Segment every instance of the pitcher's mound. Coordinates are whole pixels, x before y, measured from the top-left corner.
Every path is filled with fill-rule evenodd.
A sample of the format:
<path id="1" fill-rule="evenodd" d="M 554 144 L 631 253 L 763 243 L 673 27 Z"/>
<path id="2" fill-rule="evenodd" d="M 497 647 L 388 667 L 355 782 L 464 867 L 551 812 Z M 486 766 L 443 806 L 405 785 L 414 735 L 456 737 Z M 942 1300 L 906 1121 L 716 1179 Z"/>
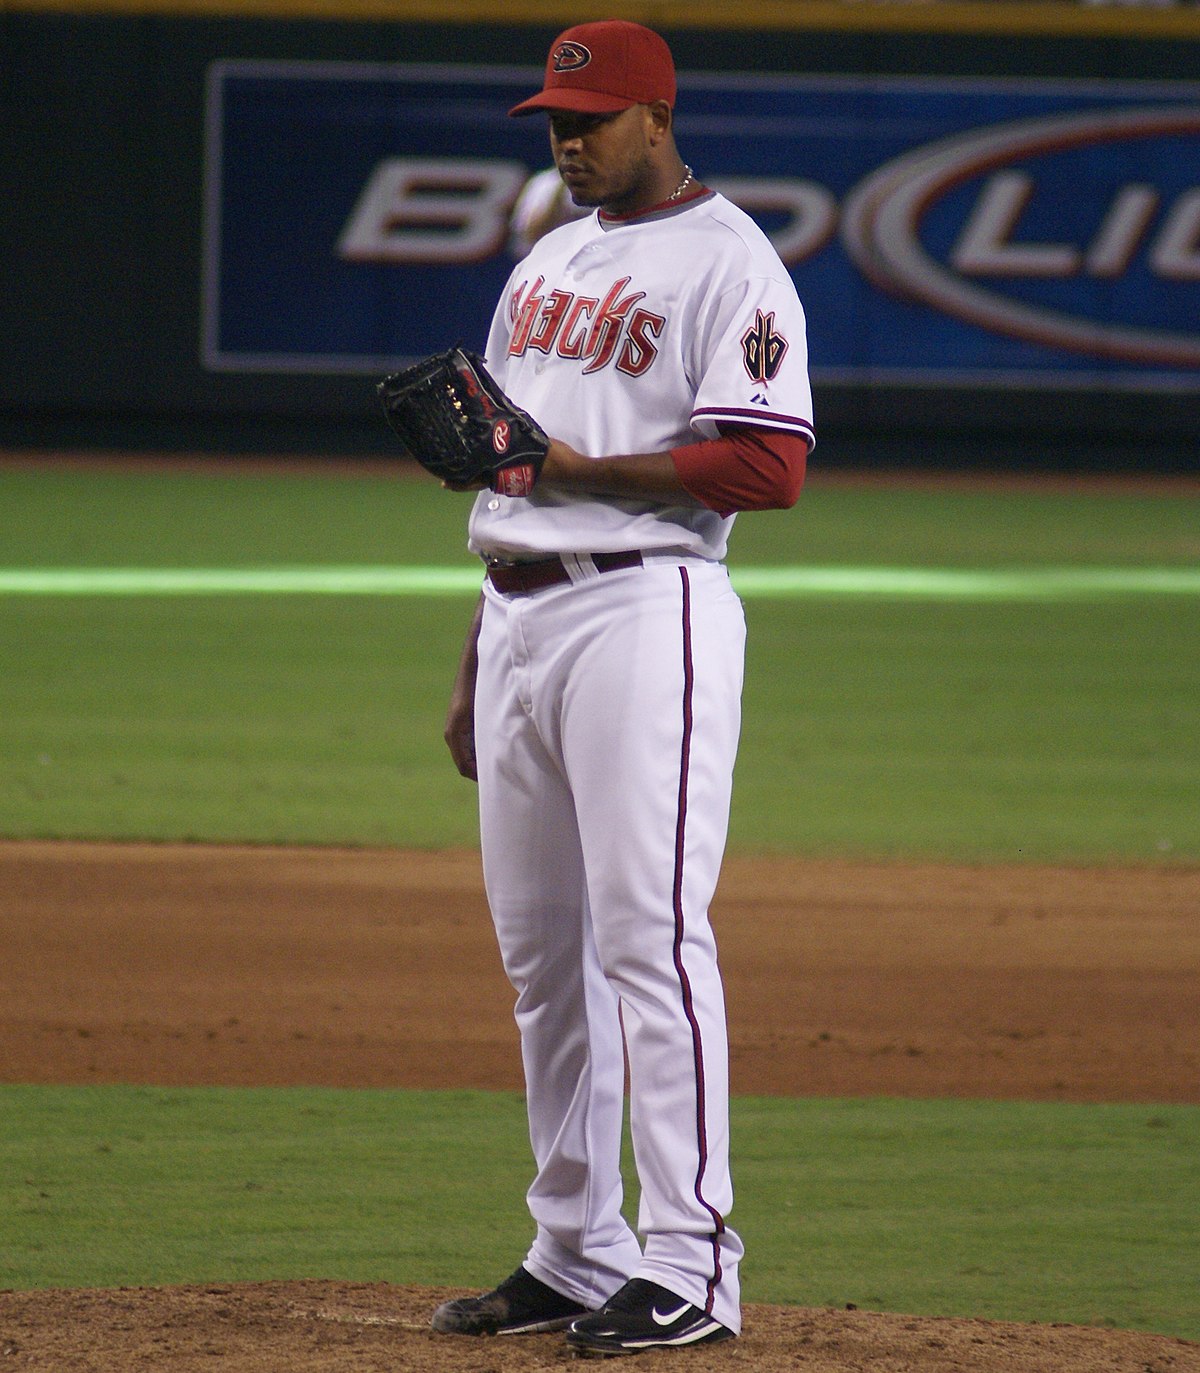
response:
<path id="1" fill-rule="evenodd" d="M 0 1292 L 0 1366 L 23 1373 L 105 1373 L 142 1368 L 160 1373 L 474 1373 L 525 1373 L 529 1370 L 611 1366 L 571 1355 L 559 1335 L 482 1339 L 437 1335 L 428 1328 L 432 1307 L 461 1290 L 317 1281 L 174 1287 Z M 1200 1373 L 1200 1344 L 1153 1335 L 1069 1325 L 1026 1325 L 967 1319 L 925 1318 L 871 1312 L 748 1305 L 743 1336 L 736 1342 L 685 1351 L 664 1351 L 640 1355 L 630 1365 L 646 1373 L 669 1368 L 675 1373 L 860 1373 L 1149 1373 Z"/>

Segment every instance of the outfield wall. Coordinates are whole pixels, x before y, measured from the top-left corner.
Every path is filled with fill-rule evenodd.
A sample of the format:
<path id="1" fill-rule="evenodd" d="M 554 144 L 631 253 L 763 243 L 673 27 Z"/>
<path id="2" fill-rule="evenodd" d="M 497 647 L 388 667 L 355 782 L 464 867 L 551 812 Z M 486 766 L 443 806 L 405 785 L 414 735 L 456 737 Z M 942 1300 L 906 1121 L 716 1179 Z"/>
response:
<path id="1" fill-rule="evenodd" d="M 0 444 L 387 452 L 372 383 L 382 371 L 460 338 L 477 346 L 512 262 L 503 230 L 504 211 L 528 174 L 547 163 L 543 121 L 507 121 L 504 110 L 537 80 L 548 42 L 577 12 L 556 4 L 424 6 L 376 0 L 195 0 L 12 5 L 1 11 L 0 155 L 11 189 L 1 211 L 4 291 L 0 301 Z M 654 21 L 672 42 L 680 71 L 679 144 L 700 175 L 744 204 L 776 239 L 808 310 L 822 460 L 1186 470 L 1200 464 L 1200 15 L 999 3 L 894 7 L 748 0 L 729 29 L 729 6 L 609 5 L 604 10 Z"/>

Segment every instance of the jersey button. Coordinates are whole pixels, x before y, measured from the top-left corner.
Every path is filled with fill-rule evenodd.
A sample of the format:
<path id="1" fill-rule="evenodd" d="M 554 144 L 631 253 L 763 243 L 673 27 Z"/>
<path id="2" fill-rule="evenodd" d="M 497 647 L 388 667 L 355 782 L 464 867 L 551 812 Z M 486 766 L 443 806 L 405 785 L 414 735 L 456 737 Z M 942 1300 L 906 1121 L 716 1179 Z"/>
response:
<path id="1" fill-rule="evenodd" d="M 492 511 L 498 510 L 500 503 L 498 499 L 493 498 L 488 503 L 488 509 Z"/>

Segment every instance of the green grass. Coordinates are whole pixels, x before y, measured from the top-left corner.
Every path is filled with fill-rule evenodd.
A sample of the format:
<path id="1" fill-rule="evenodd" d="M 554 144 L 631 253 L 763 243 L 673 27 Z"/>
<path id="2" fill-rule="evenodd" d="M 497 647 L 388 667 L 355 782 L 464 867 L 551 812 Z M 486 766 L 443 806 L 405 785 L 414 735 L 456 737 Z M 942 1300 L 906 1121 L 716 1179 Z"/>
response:
<path id="1" fill-rule="evenodd" d="M 740 850 L 996 861 L 1200 862 L 1200 813 L 1193 802 L 1200 744 L 1194 704 L 1200 681 L 1200 597 L 1129 597 L 1028 603 L 815 599 L 747 601 L 750 638 L 743 738 L 730 840 Z M 476 843 L 473 789 L 454 775 L 440 737 L 445 702 L 470 607 L 469 597 L 12 597 L 0 597 L 0 834 L 12 837 L 144 838 L 432 846 Z M 467 501 L 420 480 L 343 474 L 242 476 L 219 468 L 175 473 L 0 468 L 1 564 L 19 566 L 247 566 L 396 563 L 472 565 L 463 542 Z M 1173 496 L 822 487 L 816 482 L 793 511 L 743 517 L 733 534 L 732 565 L 1193 565 L 1200 550 L 1200 501 Z"/>
<path id="2" fill-rule="evenodd" d="M 812 563 L 917 566 L 1000 567 L 1023 565 L 1122 565 L 1163 564 L 1194 565 L 1200 558 L 1200 498 L 1177 495 L 1123 494 L 1086 491 L 972 489 L 950 484 L 938 489 L 880 486 L 822 485 L 819 470 L 793 510 L 740 516 L 731 545 L 730 563 Z"/>
<path id="3" fill-rule="evenodd" d="M 730 842 L 741 849 L 974 859 L 1155 861 L 1200 859 L 1200 815 L 1193 801 L 1200 760 L 1194 705 L 1200 674 L 1200 608 L 1169 599 L 1044 606 L 751 602 L 745 718 Z M 470 607 L 462 598 L 68 598 L 14 598 L 0 610 L 9 666 L 0 681 L 0 825 L 6 835 L 417 845 L 475 843 L 474 790 L 453 773 L 440 738 L 444 703 Z"/>
<path id="4" fill-rule="evenodd" d="M 152 470 L 0 467 L 0 507 L 4 520 L 0 562 L 3 566 L 137 566 L 158 567 L 296 563 L 471 563 L 464 531 L 470 496 L 447 493 L 432 481 L 379 475 L 342 475 L 332 459 L 328 476 L 233 472 L 216 460 L 206 470 Z"/>
<path id="5" fill-rule="evenodd" d="M 1200 750 L 1195 704 L 1200 686 L 1200 605 L 1168 599 L 1043 605 L 796 603 L 782 609 L 751 603 L 743 741 L 731 838 L 736 845 L 798 852 L 1012 861 L 1197 860 L 1200 856 L 1200 811 L 1195 802 Z"/>
<path id="6" fill-rule="evenodd" d="M 522 1100 L 512 1093 L 384 1091 L 0 1087 L 0 1287 L 99 1286 L 308 1277 L 446 1284 L 488 1284 L 520 1257 L 529 1239 L 522 1194 L 531 1172 Z M 753 1302 L 860 1307 L 913 1313 L 1096 1323 L 1200 1339 L 1193 1270 L 1200 1232 L 1200 1107 L 1018 1105 L 977 1102 L 770 1100 L 735 1100 L 733 1126 L 739 1191 L 733 1220 L 745 1239 L 744 1297 Z"/>
<path id="7" fill-rule="evenodd" d="M 7 835 L 416 845 L 471 844 L 477 839 L 474 790 L 454 773 L 440 738 L 445 701 L 471 608 L 463 599 L 382 600 L 298 597 L 209 599 L 16 599 L 0 611 L 12 664 L 0 683 L 0 824 Z"/>
<path id="8" fill-rule="evenodd" d="M 1200 1318 L 1194 1300 L 1195 1258 L 1200 1240 L 1200 1165 L 1193 1150 L 1200 1109 L 934 1101 L 746 1101 L 735 1103 L 734 1144 L 741 1180 L 738 1205 L 750 1255 L 747 1282 L 765 1300 L 820 1305 L 855 1303 L 865 1308 L 1034 1321 L 1063 1320 L 1156 1330 L 1196 1339 Z"/>
<path id="9" fill-rule="evenodd" d="M 215 461 L 205 470 L 154 471 L 0 466 L 0 566 L 202 566 L 253 563 L 471 563 L 465 548 L 465 519 L 471 500 L 418 477 L 350 474 L 330 459 L 327 476 L 236 472 Z M 1023 564 L 1194 564 L 1200 557 L 1199 499 L 1175 495 L 1046 492 L 823 485 L 818 467 L 794 510 L 740 517 L 731 542 L 730 563 L 818 563 L 978 567 Z"/>

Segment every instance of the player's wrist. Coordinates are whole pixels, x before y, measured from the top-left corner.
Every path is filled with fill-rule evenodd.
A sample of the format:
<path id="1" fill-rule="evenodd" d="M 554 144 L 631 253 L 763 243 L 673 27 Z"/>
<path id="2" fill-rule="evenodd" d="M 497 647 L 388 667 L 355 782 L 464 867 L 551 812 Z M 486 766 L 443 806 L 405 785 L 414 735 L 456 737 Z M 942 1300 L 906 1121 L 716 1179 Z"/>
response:
<path id="1" fill-rule="evenodd" d="M 670 451 L 650 453 L 588 457 L 559 440 L 551 439 L 540 478 L 545 483 L 592 496 L 641 500 L 672 503 L 694 503 L 693 498 L 679 482 Z"/>
<path id="2" fill-rule="evenodd" d="M 580 480 L 587 470 L 590 460 L 561 440 L 551 438 L 539 476 L 542 482 L 566 486 L 575 486 L 580 484 Z"/>

